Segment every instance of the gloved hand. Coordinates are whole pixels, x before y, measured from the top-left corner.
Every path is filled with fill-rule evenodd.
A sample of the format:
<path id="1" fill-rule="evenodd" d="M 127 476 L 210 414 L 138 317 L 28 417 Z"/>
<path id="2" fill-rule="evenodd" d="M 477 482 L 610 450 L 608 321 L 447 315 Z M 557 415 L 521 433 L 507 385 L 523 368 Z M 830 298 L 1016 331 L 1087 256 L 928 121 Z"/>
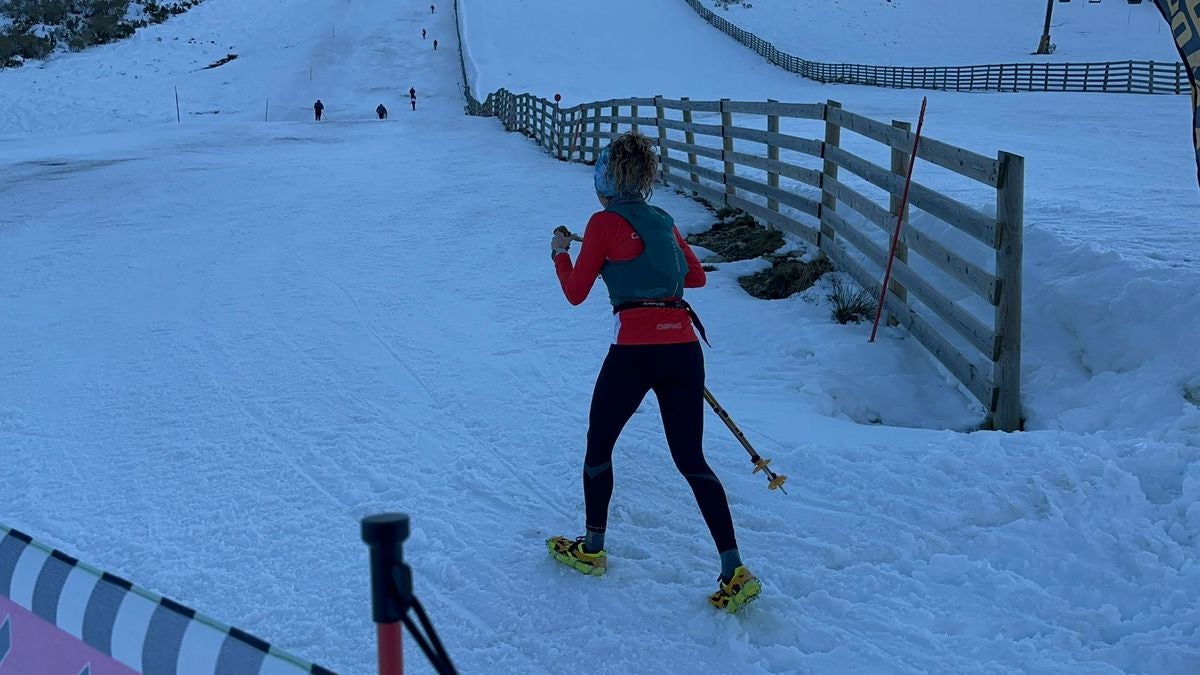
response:
<path id="1" fill-rule="evenodd" d="M 570 245 L 573 239 L 569 231 L 563 225 L 555 228 L 551 243 L 552 258 L 560 253 L 569 253 Z"/>

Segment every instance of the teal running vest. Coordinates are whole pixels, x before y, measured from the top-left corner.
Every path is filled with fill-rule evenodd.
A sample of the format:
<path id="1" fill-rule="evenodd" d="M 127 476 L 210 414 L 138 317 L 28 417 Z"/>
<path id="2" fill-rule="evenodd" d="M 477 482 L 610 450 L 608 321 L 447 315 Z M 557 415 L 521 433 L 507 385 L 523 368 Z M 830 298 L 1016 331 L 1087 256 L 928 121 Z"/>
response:
<path id="1" fill-rule="evenodd" d="M 687 272 L 687 261 L 675 238 L 673 219 L 664 210 L 647 204 L 642 199 L 613 199 L 605 210 L 618 215 L 629 222 L 645 246 L 645 251 L 630 261 L 607 261 L 601 269 L 601 275 L 607 287 L 612 305 L 616 307 L 631 301 L 683 296 L 683 282 Z"/>

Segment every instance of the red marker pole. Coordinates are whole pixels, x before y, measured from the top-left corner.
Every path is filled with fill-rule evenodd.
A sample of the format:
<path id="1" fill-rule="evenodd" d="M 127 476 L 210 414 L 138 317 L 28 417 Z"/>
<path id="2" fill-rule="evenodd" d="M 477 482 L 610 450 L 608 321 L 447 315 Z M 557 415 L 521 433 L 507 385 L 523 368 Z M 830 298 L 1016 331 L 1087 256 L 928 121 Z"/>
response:
<path id="1" fill-rule="evenodd" d="M 910 157 L 904 188 L 891 244 L 880 296 L 878 301 L 877 314 L 875 318 L 869 342 L 874 342 L 883 310 L 902 224 L 903 216 L 906 210 L 913 170 L 916 162 L 920 138 L 926 109 L 927 97 L 923 97 L 917 128 L 914 136 L 912 153 Z"/>

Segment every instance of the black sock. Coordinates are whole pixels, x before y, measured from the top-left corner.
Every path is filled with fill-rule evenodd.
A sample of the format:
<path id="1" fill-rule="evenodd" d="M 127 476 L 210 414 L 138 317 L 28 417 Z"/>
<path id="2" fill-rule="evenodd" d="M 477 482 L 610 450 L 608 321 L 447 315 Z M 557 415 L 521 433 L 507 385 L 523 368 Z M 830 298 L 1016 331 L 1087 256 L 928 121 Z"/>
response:
<path id="1" fill-rule="evenodd" d="M 597 553 L 603 550 L 605 537 L 605 533 L 588 530 L 586 533 L 583 549 L 586 553 Z"/>

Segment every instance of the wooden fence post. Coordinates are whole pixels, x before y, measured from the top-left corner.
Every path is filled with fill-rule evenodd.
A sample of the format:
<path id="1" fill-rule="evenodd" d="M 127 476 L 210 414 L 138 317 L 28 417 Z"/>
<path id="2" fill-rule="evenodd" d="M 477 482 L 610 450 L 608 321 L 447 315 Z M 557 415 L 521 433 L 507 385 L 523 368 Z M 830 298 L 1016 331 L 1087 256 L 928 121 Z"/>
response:
<path id="1" fill-rule="evenodd" d="M 902 177 L 907 176 L 909 164 L 913 161 L 908 152 L 892 147 L 891 152 L 891 170 L 893 174 Z M 901 217 L 907 229 L 909 213 L 908 208 L 905 204 L 904 212 L 901 216 L 901 198 L 892 194 L 889 199 L 889 212 L 894 222 Z M 903 285 L 893 278 L 889 286 L 889 291 L 901 302 L 907 304 L 907 291 Z M 896 245 L 895 260 L 908 264 L 908 248 L 903 235 Z M 911 123 L 893 119 L 892 126 L 906 132 L 911 132 Z M 896 318 L 888 313 L 888 325 L 898 325 Z"/>
<path id="2" fill-rule="evenodd" d="M 1021 427 L 1020 387 L 1021 377 L 1022 270 L 1023 190 L 1024 157 L 1000 151 L 998 158 L 1000 164 L 997 198 L 998 245 L 996 251 L 996 271 L 1001 287 L 995 313 L 995 326 L 998 342 L 997 353 L 993 355 L 994 365 L 994 383 L 997 388 L 993 422 L 996 429 L 1003 431 L 1015 431 Z"/>
<path id="3" fill-rule="evenodd" d="M 599 105 L 594 109 L 593 124 L 592 153 L 592 162 L 598 161 L 599 155 L 601 150 L 600 141 L 601 113 L 601 109 Z"/>
<path id="4" fill-rule="evenodd" d="M 829 148 L 838 148 L 840 143 L 840 127 L 829 120 L 829 109 L 841 109 L 841 103 L 829 99 L 826 104 L 824 117 L 826 125 L 825 137 L 821 152 L 821 156 L 824 161 L 821 181 L 822 195 L 820 208 L 818 210 L 818 217 L 820 221 L 820 228 L 817 239 L 817 248 L 821 247 L 823 238 L 828 237 L 832 243 L 835 238 L 835 233 L 831 226 L 827 225 L 822 215 L 826 211 L 836 211 L 836 197 L 826 188 L 825 183 L 827 179 L 837 180 L 838 176 L 838 166 L 826 157 Z"/>
<path id="5" fill-rule="evenodd" d="M 670 169 L 665 160 L 669 158 L 667 144 L 667 130 L 664 124 L 665 114 L 663 100 L 663 96 L 661 94 L 654 96 L 655 106 L 656 123 L 658 138 L 659 163 L 660 175 L 663 181 L 666 182 L 670 173 Z"/>
<path id="6" fill-rule="evenodd" d="M 1127 76 L 1127 82 L 1126 89 L 1127 93 L 1132 93 L 1133 89 L 1133 61 L 1131 60 L 1127 62 L 1128 73 Z"/>
<path id="7" fill-rule="evenodd" d="M 769 112 L 767 116 L 767 131 L 771 134 L 778 134 L 780 130 L 779 119 L 778 114 L 773 114 Z M 780 159 L 780 151 L 778 145 L 768 140 L 767 149 L 767 159 L 776 162 Z M 778 189 L 780 182 L 779 174 L 777 171 L 768 170 L 768 187 Z M 778 202 L 776 199 L 768 197 L 767 202 L 767 209 L 773 212 L 778 212 L 779 208 Z M 768 99 L 768 104 L 777 103 L 778 101 L 774 99 Z M 773 226 L 773 223 L 768 223 L 769 226 Z"/>
<path id="8" fill-rule="evenodd" d="M 609 142 L 616 139 L 614 138 L 619 134 L 619 124 L 617 118 L 619 117 L 620 105 L 612 105 L 610 111 L 611 115 L 610 130 L 610 135 Z"/>
<path id="9" fill-rule="evenodd" d="M 550 132 L 550 116 L 547 99 L 536 97 L 538 127 L 539 143 L 546 151 L 548 154 L 551 152 L 552 140 Z"/>
<path id="10" fill-rule="evenodd" d="M 587 129 L 587 108 L 580 105 L 577 115 L 573 132 L 573 143 L 578 154 L 576 161 L 582 162 L 586 161 L 586 141 L 582 135 Z"/>
<path id="11" fill-rule="evenodd" d="M 528 101 L 529 105 L 529 109 L 530 126 L 533 139 L 538 145 L 544 148 L 545 144 L 542 139 L 543 124 L 541 99 L 530 94 Z"/>
<path id="12" fill-rule="evenodd" d="M 736 195 L 736 188 L 727 181 L 728 177 L 735 174 L 735 166 L 730 155 L 734 151 L 733 138 L 729 133 L 732 126 L 732 113 L 726 109 L 731 99 L 723 98 L 720 101 L 720 108 L 722 131 L 722 159 L 724 163 L 722 177 L 725 184 L 725 205 L 728 206 L 730 195 Z"/>
<path id="13" fill-rule="evenodd" d="M 553 119 L 552 134 L 555 159 L 563 160 L 562 154 L 563 148 L 563 144 L 562 140 L 564 135 L 563 130 L 564 122 L 559 102 L 555 101 L 552 108 L 553 114 Z"/>
<path id="14" fill-rule="evenodd" d="M 686 145 L 695 145 L 695 139 L 694 132 L 689 128 L 693 121 L 693 112 L 686 105 L 691 99 L 685 96 L 680 99 L 685 105 L 685 107 L 682 113 L 684 125 L 688 127 L 684 132 Z M 689 167 L 694 167 L 698 165 L 697 155 L 691 151 L 687 153 Z M 691 173 L 689 177 L 692 183 L 699 184 L 699 176 L 695 173 Z"/>
<path id="15" fill-rule="evenodd" d="M 639 133 L 639 125 L 637 120 L 638 116 L 638 105 L 632 103 L 630 107 L 631 111 L 631 130 L 635 133 Z"/>
<path id="16" fill-rule="evenodd" d="M 1155 91 L 1155 63 L 1152 59 L 1149 62 L 1149 93 L 1154 95 Z"/>

